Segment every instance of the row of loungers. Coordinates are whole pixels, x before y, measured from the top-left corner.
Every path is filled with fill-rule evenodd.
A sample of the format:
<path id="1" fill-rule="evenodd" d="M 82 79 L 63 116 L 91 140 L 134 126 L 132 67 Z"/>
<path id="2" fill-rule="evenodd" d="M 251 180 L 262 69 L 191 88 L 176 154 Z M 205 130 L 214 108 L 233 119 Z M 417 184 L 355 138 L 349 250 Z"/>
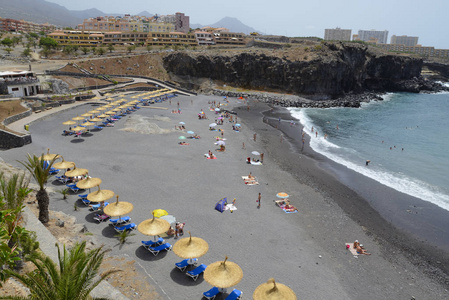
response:
<path id="1" fill-rule="evenodd" d="M 220 289 L 216 287 L 214 287 L 209 290 L 203 293 L 203 296 L 207 299 L 213 299 L 220 293 Z M 224 299 L 227 300 L 234 300 L 241 299 L 242 294 L 244 293 L 239 290 L 235 289 Z"/>

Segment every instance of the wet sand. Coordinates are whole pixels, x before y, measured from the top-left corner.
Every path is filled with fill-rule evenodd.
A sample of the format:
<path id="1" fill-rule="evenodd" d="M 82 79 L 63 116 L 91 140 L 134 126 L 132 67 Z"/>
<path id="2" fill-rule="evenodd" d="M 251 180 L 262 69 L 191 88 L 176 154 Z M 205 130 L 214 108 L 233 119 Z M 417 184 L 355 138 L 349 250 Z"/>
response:
<path id="1" fill-rule="evenodd" d="M 225 129 L 226 153 L 215 152 L 214 137 L 220 133 L 208 130 L 208 124 L 215 120 L 207 102 L 211 100 L 222 101 L 219 97 L 200 96 L 194 97 L 180 96 L 169 102 L 155 104 L 168 110 L 158 110 L 144 107 L 132 114 L 147 117 L 149 121 L 165 129 L 173 129 L 171 133 L 150 135 L 122 131 L 127 117 L 112 127 L 79 139 L 59 135 L 64 128 L 61 123 L 92 108 L 83 106 L 49 116 L 30 125 L 33 143 L 20 148 L 0 152 L 0 156 L 9 163 L 19 166 L 16 160 L 24 160 L 27 153 L 42 153 L 48 148 L 63 155 L 66 160 L 76 162 L 77 166 L 88 168 L 91 177 L 100 177 L 103 181 L 101 188 L 113 190 L 122 200 L 134 203 L 132 221 L 137 224 L 149 218 L 153 209 L 162 208 L 186 224 L 185 231 L 205 239 L 209 244 L 209 252 L 199 259 L 200 263 L 209 264 L 229 256 L 229 260 L 237 263 L 243 268 L 244 278 L 235 288 L 242 290 L 245 298 L 249 299 L 257 286 L 272 277 L 292 288 L 300 299 L 411 299 L 445 299 L 448 295 L 446 287 L 423 274 L 423 268 L 411 264 L 399 248 L 392 248 L 376 235 L 371 226 L 352 220 L 343 203 L 363 214 L 360 218 L 373 218 L 374 226 L 381 225 L 381 218 L 363 202 L 359 203 L 353 199 L 362 199 L 322 168 L 325 159 L 300 152 L 287 136 L 281 145 L 279 130 L 262 121 L 266 105 L 252 102 L 250 112 L 236 108 L 243 105 L 233 98 L 227 108 L 235 107 L 243 131 L 234 133 L 229 122 L 217 127 Z M 98 224 L 93 221 L 93 214 L 80 204 L 80 211 L 72 210 L 78 196 L 70 195 L 68 200 L 61 200 L 61 194 L 51 193 L 50 209 L 62 211 L 75 216 L 103 244 L 112 249 L 113 254 L 126 256 L 135 260 L 144 277 L 154 284 L 166 299 L 198 299 L 211 287 L 201 276 L 197 281 L 193 281 L 174 267 L 174 263 L 183 260 L 171 252 L 155 256 L 140 246 L 141 240 L 150 239 L 138 232 L 119 248 L 114 230 L 106 224 Z M 275 194 L 282 191 L 290 194 L 291 203 L 300 209 L 297 214 L 287 214 L 274 205 Z M 201 140 L 186 140 L 190 146 L 180 146 L 178 136 L 187 134 L 173 130 L 180 121 L 184 121 L 187 129 L 201 136 Z M 214 209 L 215 203 L 223 197 L 236 198 L 237 211 L 220 213 Z M 355 257 L 345 248 L 345 243 L 359 240 L 372 255 Z M 264 153 L 264 166 L 251 166 L 244 162 L 253 150 Z M 250 173 L 256 176 L 260 185 L 246 186 L 240 177 Z M 212 151 L 217 155 L 218 160 L 206 160 L 202 154 Z M 197 115 L 202 108 L 210 120 L 198 120 Z M 171 114 L 178 100 L 183 114 Z M 261 209 L 257 208 L 256 200 L 259 191 L 262 195 Z M 53 189 L 63 188 L 55 180 L 48 184 Z M 174 244 L 176 240 L 168 237 L 168 243 Z M 256 131 L 257 141 L 252 140 Z M 247 149 L 241 149 L 244 142 Z"/>

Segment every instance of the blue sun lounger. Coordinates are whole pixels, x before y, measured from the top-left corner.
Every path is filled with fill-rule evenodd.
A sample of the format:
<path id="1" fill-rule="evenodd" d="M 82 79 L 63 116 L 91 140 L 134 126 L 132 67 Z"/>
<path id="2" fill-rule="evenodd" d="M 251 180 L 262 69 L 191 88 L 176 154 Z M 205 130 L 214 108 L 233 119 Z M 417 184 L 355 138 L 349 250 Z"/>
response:
<path id="1" fill-rule="evenodd" d="M 168 243 L 164 243 L 156 247 L 149 247 L 145 248 L 149 251 L 155 256 L 157 256 L 159 253 L 160 252 L 164 250 L 169 251 L 171 250 L 172 246 L 172 245 Z"/>
<path id="2" fill-rule="evenodd" d="M 179 270 L 184 271 L 187 267 L 188 265 L 189 267 L 188 261 L 189 263 L 189 259 L 184 259 L 183 261 L 176 263 L 175 264 L 175 265 Z M 198 258 L 194 258 L 193 260 L 194 264 L 192 265 L 196 265 L 198 260 L 196 259 Z"/>
<path id="3" fill-rule="evenodd" d="M 201 265 L 197 267 L 193 270 L 192 271 L 188 271 L 187 270 L 186 275 L 190 277 L 191 277 L 195 282 L 199 276 L 199 275 L 203 273 L 207 267 L 207 265 L 203 264 L 201 264 Z"/>
<path id="4" fill-rule="evenodd" d="M 54 175 L 59 173 L 60 170 L 52 167 L 51 169 L 50 167 L 49 173 L 50 175 Z"/>
<path id="5" fill-rule="evenodd" d="M 124 217 L 113 219 L 109 219 L 110 223 L 109 224 L 114 226 L 121 225 L 128 223 L 132 220 L 131 219 L 129 216 L 124 216 Z"/>
<path id="6" fill-rule="evenodd" d="M 69 180 L 70 179 L 64 176 L 55 176 L 56 179 L 60 182 L 64 184 L 68 184 L 67 183 Z"/>
<path id="7" fill-rule="evenodd" d="M 69 190 L 72 190 L 72 192 L 77 193 L 81 190 L 81 189 L 76 186 L 76 184 L 66 184 L 67 187 L 71 189 Z"/>
<path id="8" fill-rule="evenodd" d="M 220 293 L 219 289 L 216 287 L 214 287 L 209 290 L 203 293 L 203 296 L 207 299 L 211 300 L 215 298 L 218 294 L 219 293 Z"/>
<path id="9" fill-rule="evenodd" d="M 141 241 L 143 246 L 146 248 L 149 247 L 154 247 L 158 246 L 164 242 L 164 239 L 161 237 L 159 237 L 158 240 L 155 241 L 151 240 L 145 241 Z"/>
<path id="10" fill-rule="evenodd" d="M 122 233 L 124 231 L 129 231 L 133 230 L 137 228 L 137 225 L 134 223 L 130 223 L 119 227 L 114 227 L 114 228 L 118 233 Z"/>
<path id="11" fill-rule="evenodd" d="M 94 205 L 93 204 L 90 208 L 91 211 L 95 211 L 100 210 L 101 204 L 102 203 L 97 203 L 99 204 Z M 108 202 L 104 202 L 103 207 L 107 206 L 109 204 Z M 85 199 L 88 201 L 90 200 Z M 84 203 L 84 200 L 83 201 Z"/>
<path id="12" fill-rule="evenodd" d="M 227 300 L 236 300 L 241 298 L 242 292 L 239 290 L 235 289 L 224 299 Z"/>

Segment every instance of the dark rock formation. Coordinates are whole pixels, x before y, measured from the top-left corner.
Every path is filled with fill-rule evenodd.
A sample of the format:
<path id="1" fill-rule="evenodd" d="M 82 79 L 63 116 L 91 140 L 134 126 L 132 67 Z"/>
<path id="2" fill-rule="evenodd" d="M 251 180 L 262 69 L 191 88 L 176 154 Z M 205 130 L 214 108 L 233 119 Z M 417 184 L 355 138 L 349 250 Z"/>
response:
<path id="1" fill-rule="evenodd" d="M 445 81 L 448 82 L 449 80 L 449 65 L 447 64 L 438 63 L 434 62 L 424 62 L 424 63 L 423 67 L 432 73 L 432 74 L 428 75 L 427 78 L 435 80 Z"/>
<path id="2" fill-rule="evenodd" d="M 335 99 L 351 93 L 378 92 L 393 92 L 400 91 L 417 92 L 423 90 L 431 90 L 436 87 L 431 83 L 421 79 L 420 74 L 423 62 L 419 59 L 403 56 L 386 54 L 379 50 L 372 49 L 363 44 L 349 43 L 323 43 L 318 47 L 313 60 L 293 61 L 273 55 L 245 52 L 232 55 L 224 54 L 210 55 L 202 53 L 195 53 L 177 52 L 167 55 L 164 59 L 164 68 L 179 82 L 191 88 L 199 88 L 198 79 L 204 79 L 218 81 L 234 86 L 255 90 L 270 90 L 293 94 L 315 99 Z"/>

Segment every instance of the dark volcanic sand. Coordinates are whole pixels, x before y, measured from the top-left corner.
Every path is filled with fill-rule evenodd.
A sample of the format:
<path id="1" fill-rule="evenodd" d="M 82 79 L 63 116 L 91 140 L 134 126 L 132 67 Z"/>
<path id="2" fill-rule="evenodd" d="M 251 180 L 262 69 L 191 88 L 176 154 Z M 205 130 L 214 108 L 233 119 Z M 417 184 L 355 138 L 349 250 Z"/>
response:
<path id="1" fill-rule="evenodd" d="M 245 107 L 239 107 L 235 109 L 239 116 L 252 126 L 268 153 L 279 165 L 282 169 L 288 171 L 301 182 L 314 188 L 329 200 L 338 204 L 349 216 L 366 230 L 368 234 L 372 234 L 383 248 L 388 259 L 395 260 L 395 256 L 400 253 L 412 261 L 415 265 L 423 267 L 425 273 L 441 282 L 449 283 L 449 212 L 432 204 L 399 192 L 338 164 L 315 152 L 309 146 L 309 136 L 305 134 L 305 143 L 302 147 L 301 136 L 302 127 L 297 121 L 295 126 L 290 126 L 291 115 L 287 110 L 279 107 L 271 109 L 267 104 L 256 102 L 251 104 L 251 108 L 249 112 Z M 267 130 L 264 122 L 272 126 L 272 130 Z M 281 144 L 281 134 L 284 138 Z"/>

